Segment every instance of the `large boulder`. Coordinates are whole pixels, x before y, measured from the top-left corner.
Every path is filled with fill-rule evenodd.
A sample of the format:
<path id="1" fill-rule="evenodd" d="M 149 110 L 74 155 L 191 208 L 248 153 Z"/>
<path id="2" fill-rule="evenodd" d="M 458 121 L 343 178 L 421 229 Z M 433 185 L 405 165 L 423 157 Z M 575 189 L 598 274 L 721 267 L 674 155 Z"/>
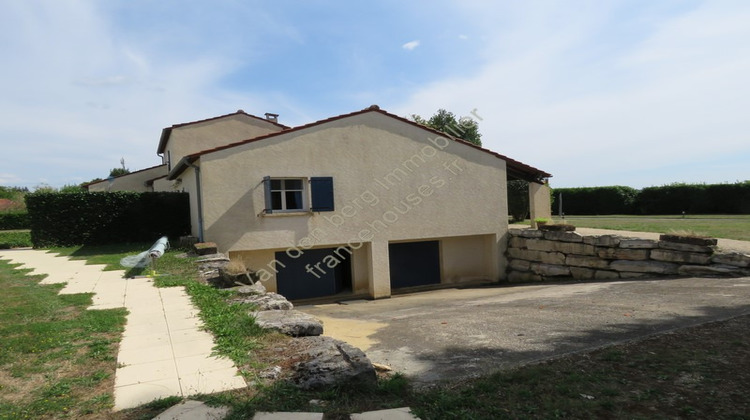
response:
<path id="1" fill-rule="evenodd" d="M 376 385 L 376 375 L 375 370 L 371 362 L 361 350 L 342 341 L 327 337 L 303 337 L 298 339 L 305 350 L 302 352 L 307 360 L 297 363 L 294 368 L 293 382 L 303 389 L 319 389 L 339 385 L 356 385 L 368 387 Z"/>
<path id="2" fill-rule="evenodd" d="M 295 337 L 314 336 L 320 336 L 323 332 L 323 325 L 321 321 L 311 315 L 295 310 L 267 310 L 254 313 L 256 324 L 262 328 L 275 330 L 287 335 Z"/>
<path id="3" fill-rule="evenodd" d="M 284 311 L 293 310 L 293 304 L 287 300 L 284 296 L 276 293 L 263 293 L 265 294 L 253 295 L 248 295 L 234 298 L 232 302 L 237 303 L 241 303 L 255 305 L 257 311 L 286 310 Z"/>

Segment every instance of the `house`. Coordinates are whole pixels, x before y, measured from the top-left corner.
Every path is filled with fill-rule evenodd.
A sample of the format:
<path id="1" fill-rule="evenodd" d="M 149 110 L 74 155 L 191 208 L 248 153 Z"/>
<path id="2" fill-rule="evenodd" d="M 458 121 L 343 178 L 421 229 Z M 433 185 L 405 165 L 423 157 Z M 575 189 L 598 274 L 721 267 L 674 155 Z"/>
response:
<path id="1" fill-rule="evenodd" d="M 176 124 L 163 129 L 157 150 L 157 155 L 161 157 L 162 161 L 160 165 L 119 176 L 87 184 L 88 191 L 134 191 L 138 192 L 157 191 L 173 191 L 173 184 L 165 179 L 172 167 L 172 156 L 179 157 L 250 138 L 279 131 L 290 127 L 278 123 L 276 114 L 267 114 L 265 119 L 248 114 L 241 110 L 237 112 L 203 120 L 180 124 Z"/>
<path id="2" fill-rule="evenodd" d="M 168 173 L 167 165 L 162 164 L 115 177 L 111 177 L 105 180 L 88 183 L 85 186 L 89 192 L 131 191 L 142 192 L 168 190 L 168 184 L 163 184 L 166 180 Z"/>
<path id="3" fill-rule="evenodd" d="M 242 112 L 164 129 L 158 149 L 168 172 L 162 184 L 172 183 L 171 188 L 190 192 L 193 236 L 216 243 L 221 251 L 253 268 L 268 289 L 295 300 L 348 293 L 376 298 L 389 297 L 393 290 L 432 285 L 458 284 L 505 278 L 507 230 L 507 179 L 529 180 L 532 217 L 549 215 L 548 173 L 374 107 L 291 128 L 279 124 L 272 113 L 265 120 Z"/>

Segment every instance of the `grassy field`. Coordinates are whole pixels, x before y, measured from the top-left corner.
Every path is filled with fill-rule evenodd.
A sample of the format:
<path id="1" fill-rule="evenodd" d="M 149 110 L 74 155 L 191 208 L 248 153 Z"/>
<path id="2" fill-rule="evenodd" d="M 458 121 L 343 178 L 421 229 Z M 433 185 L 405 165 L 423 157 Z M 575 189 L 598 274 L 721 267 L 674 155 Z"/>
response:
<path id="1" fill-rule="evenodd" d="M 245 389 L 193 398 L 232 407 L 229 420 L 251 418 L 255 411 L 325 411 L 327 419 L 345 418 L 350 413 L 409 405 L 422 419 L 573 418 L 749 418 L 750 400 L 745 391 L 750 388 L 750 316 L 741 317 L 505 371 L 485 372 L 476 379 L 438 384 L 430 389 L 413 389 L 407 378 L 400 375 L 381 379 L 374 388 L 340 387 L 313 392 L 301 391 L 284 382 L 268 383 L 255 376 L 256 369 L 275 364 L 283 365 L 287 356 L 282 349 L 289 338 L 261 332 L 255 327 L 247 306 L 227 304 L 226 299 L 232 292 L 217 290 L 198 280 L 194 263 L 172 250 L 159 260 L 157 285 L 161 287 L 184 285 L 200 309 L 202 318 L 217 339 L 217 351 L 232 358 L 252 385 Z M 56 295 L 61 285 L 38 285 L 41 276 L 30 276 L 0 260 L 0 398 L 0 419 L 149 419 L 181 399 L 173 396 L 133 410 L 111 413 L 117 346 L 125 317 L 125 310 L 86 311 L 91 295 Z M 121 257 L 143 250 L 144 244 L 106 247 L 63 248 L 55 251 L 91 262 L 110 264 L 113 269 Z"/>
<path id="2" fill-rule="evenodd" d="M 0 262 L 0 373 L 0 419 L 81 418 L 108 411 L 113 402 L 112 396 L 117 350 L 126 315 L 125 309 L 89 311 L 85 308 L 91 304 L 91 294 L 57 295 L 63 285 L 38 285 L 43 276 L 27 276 L 26 271 L 16 270 L 5 262 Z"/>
<path id="3" fill-rule="evenodd" d="M 718 238 L 750 241 L 750 215 L 688 215 L 683 218 L 681 215 L 669 216 L 646 216 L 612 215 L 610 216 L 566 216 L 563 220 L 557 216 L 553 217 L 554 223 L 567 223 L 578 227 L 663 233 L 668 233 L 674 231 L 689 231 L 698 234 Z"/>

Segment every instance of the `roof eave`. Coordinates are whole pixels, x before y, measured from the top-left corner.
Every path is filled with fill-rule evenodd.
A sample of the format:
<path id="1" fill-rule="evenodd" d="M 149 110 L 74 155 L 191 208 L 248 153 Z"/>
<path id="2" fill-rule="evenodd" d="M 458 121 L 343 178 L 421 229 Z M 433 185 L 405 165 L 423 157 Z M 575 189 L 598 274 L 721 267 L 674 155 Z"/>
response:
<path id="1" fill-rule="evenodd" d="M 171 181 L 176 179 L 186 170 L 190 167 L 192 167 L 195 161 L 199 160 L 200 156 L 193 155 L 189 155 L 182 158 L 172 169 L 168 174 L 166 179 Z"/>

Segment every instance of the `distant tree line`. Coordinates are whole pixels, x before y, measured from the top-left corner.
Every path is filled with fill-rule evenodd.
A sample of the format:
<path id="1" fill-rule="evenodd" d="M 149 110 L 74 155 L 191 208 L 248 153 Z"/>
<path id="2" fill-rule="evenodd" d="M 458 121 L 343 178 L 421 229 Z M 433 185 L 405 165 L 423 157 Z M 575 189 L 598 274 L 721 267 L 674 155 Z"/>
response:
<path id="1" fill-rule="evenodd" d="M 621 186 L 570 188 L 554 188 L 552 196 L 552 214 L 559 214 L 560 193 L 562 195 L 562 211 L 567 215 L 609 215 L 616 214 L 639 215 L 690 214 L 750 214 L 750 181 L 722 184 L 687 184 L 679 183 L 662 186 L 639 189 Z"/>

